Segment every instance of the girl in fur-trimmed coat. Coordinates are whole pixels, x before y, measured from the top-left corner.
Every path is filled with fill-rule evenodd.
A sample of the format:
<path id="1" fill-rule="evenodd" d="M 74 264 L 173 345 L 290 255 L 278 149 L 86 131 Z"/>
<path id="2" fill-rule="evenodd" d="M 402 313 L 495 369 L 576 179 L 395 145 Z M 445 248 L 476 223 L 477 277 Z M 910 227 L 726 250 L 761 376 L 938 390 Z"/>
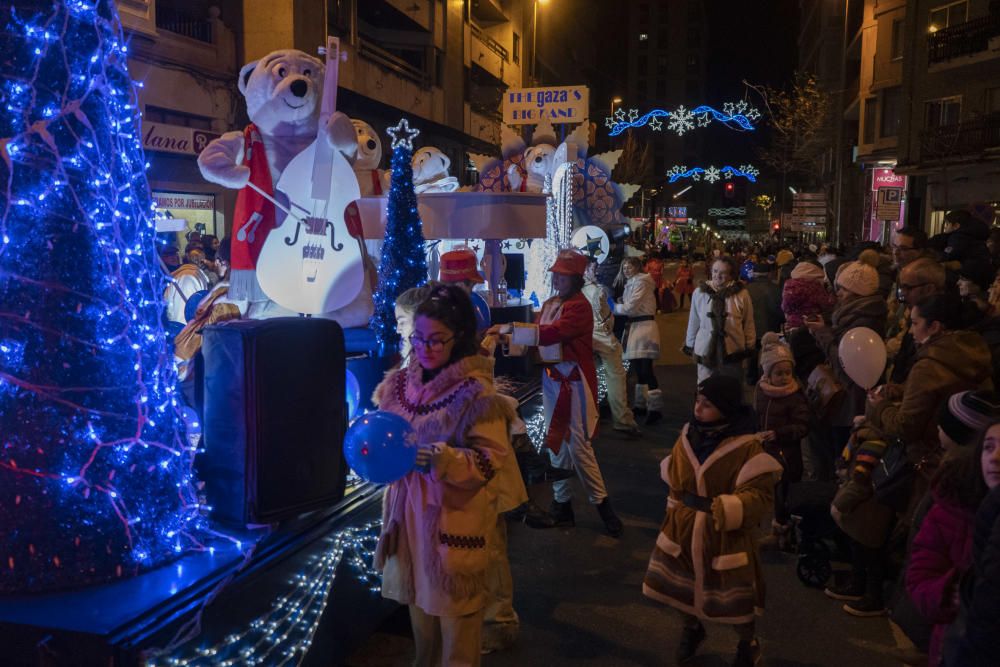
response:
<path id="1" fill-rule="evenodd" d="M 509 424 L 515 415 L 509 404 L 498 396 L 493 386 L 493 361 L 478 354 L 474 311 L 467 295 L 455 286 L 437 288 L 417 309 L 410 341 L 417 362 L 390 372 L 375 392 L 374 401 L 380 409 L 402 416 L 412 424 L 418 449 L 416 469 L 389 486 L 384 497 L 383 527 L 375 557 L 376 567 L 383 570 L 382 595 L 408 605 L 416 644 L 416 665 L 479 665 L 483 611 L 487 598 L 487 569 L 497 517 L 497 495 L 488 488 L 499 469 L 507 464 Z"/>
<path id="2" fill-rule="evenodd" d="M 685 426 L 670 456 L 661 463 L 661 475 L 670 487 L 666 514 L 644 578 L 643 594 L 678 609 L 684 617 L 684 629 L 677 648 L 676 661 L 681 664 L 693 656 L 706 635 L 702 619 L 733 625 L 740 639 L 734 666 L 747 667 L 758 664 L 761 649 L 755 635 L 755 615 L 763 611 L 764 583 L 752 531 L 772 508 L 774 481 L 782 468 L 776 459 L 766 453 L 756 435 L 757 425 L 753 411 L 742 403 L 742 383 L 736 378 L 716 375 L 699 384 L 693 419 Z"/>

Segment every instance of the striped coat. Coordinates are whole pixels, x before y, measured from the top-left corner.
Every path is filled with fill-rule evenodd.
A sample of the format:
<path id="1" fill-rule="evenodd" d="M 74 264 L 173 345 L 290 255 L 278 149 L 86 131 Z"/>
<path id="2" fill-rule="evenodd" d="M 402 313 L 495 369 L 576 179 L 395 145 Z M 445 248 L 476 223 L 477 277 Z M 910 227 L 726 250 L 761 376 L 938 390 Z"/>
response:
<path id="1" fill-rule="evenodd" d="M 661 476 L 670 487 L 667 509 L 644 579 L 643 594 L 701 619 L 732 624 L 747 623 L 763 610 L 764 583 L 758 562 L 752 530 L 772 510 L 774 482 L 782 470 L 778 461 L 764 452 L 762 445 L 753 435 L 733 436 L 722 441 L 704 463 L 699 463 L 688 440 L 686 425 L 671 453 L 661 464 Z M 681 502 L 685 492 L 713 499 L 710 513 L 697 511 Z"/>

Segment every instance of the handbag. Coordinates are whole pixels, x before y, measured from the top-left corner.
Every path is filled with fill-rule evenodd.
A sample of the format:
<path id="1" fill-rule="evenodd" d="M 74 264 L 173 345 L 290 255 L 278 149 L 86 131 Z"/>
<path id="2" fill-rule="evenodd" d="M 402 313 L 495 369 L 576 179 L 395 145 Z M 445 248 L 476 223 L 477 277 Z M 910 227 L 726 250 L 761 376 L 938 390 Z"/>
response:
<path id="1" fill-rule="evenodd" d="M 880 462 L 872 471 L 872 480 L 875 492 L 875 498 L 881 503 L 893 509 L 898 513 L 904 512 L 909 504 L 912 487 L 914 471 L 913 466 L 907 458 L 904 444 L 898 439 L 894 439 L 890 443 Z"/>
<path id="2" fill-rule="evenodd" d="M 807 378 L 806 398 L 815 416 L 821 419 L 828 417 L 833 410 L 843 398 L 845 390 L 836 377 L 829 363 L 824 363 L 816 366 Z"/>

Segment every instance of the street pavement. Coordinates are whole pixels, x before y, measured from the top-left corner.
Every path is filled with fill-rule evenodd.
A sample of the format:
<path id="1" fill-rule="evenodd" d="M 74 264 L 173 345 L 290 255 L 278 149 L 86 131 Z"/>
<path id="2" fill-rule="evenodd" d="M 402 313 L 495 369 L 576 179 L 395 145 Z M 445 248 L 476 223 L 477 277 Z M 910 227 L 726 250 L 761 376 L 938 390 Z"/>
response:
<path id="1" fill-rule="evenodd" d="M 515 607 L 521 617 L 521 632 L 514 647 L 483 658 L 486 667 L 633 666 L 671 665 L 682 624 L 677 613 L 641 595 L 642 578 L 664 513 L 667 490 L 659 475 L 659 461 L 668 454 L 694 403 L 695 367 L 682 356 L 670 356 L 670 363 L 656 368 L 666 399 L 665 419 L 655 427 L 645 428 L 642 439 L 619 438 L 606 419 L 595 445 L 613 504 L 625 523 L 625 533 L 619 541 L 607 535 L 595 510 L 588 506 L 579 486 L 574 504 L 577 526 L 571 529 L 533 530 L 521 524 L 510 524 L 509 551 L 515 588 Z M 762 557 L 768 589 L 766 611 L 757 624 L 767 667 L 812 667 L 850 665 L 880 667 L 900 664 L 888 654 L 895 644 L 886 618 L 859 619 L 842 612 L 841 604 L 827 598 L 821 590 L 805 588 L 795 575 L 795 556 L 767 551 Z M 349 667 L 384 667 L 409 664 L 414 650 L 404 608 L 383 625 L 348 661 Z M 709 624 L 708 637 L 690 667 L 721 667 L 731 663 L 737 640 L 731 628 Z M 664 342 L 679 349 L 687 319 L 687 310 L 659 318 Z M 548 486 L 531 487 L 531 496 L 545 508 L 552 498 Z"/>

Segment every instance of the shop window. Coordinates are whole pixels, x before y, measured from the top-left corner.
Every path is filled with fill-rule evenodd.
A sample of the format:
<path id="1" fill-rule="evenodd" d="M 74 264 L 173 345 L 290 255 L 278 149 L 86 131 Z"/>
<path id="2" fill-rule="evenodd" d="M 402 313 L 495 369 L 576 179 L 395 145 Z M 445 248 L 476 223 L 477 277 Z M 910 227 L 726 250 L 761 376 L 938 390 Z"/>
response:
<path id="1" fill-rule="evenodd" d="M 877 98 L 871 97 L 864 100 L 864 117 L 862 131 L 862 144 L 873 144 L 875 139 L 875 130 L 877 115 Z"/>
<path id="2" fill-rule="evenodd" d="M 894 19 L 892 22 L 891 34 L 890 57 L 891 60 L 898 60 L 903 58 L 903 42 L 904 38 L 903 31 L 904 22 L 900 19 Z"/>
<path id="3" fill-rule="evenodd" d="M 185 231 L 165 234 L 171 236 L 170 242 L 176 245 L 183 251 L 186 247 L 188 235 L 192 232 L 220 236 L 216 226 L 215 205 L 215 194 L 165 192 L 152 191 L 152 196 L 156 209 L 156 217 L 178 219 L 183 220 L 185 224 Z"/>
<path id="4" fill-rule="evenodd" d="M 879 136 L 883 138 L 893 137 L 897 136 L 900 122 L 901 112 L 901 101 L 902 99 L 900 86 L 884 90 L 882 96 L 882 110 L 880 131 Z"/>
<path id="5" fill-rule="evenodd" d="M 937 99 L 927 101 L 925 115 L 925 128 L 930 129 L 945 126 L 949 126 L 958 124 L 961 114 L 961 97 L 950 97 Z"/>
<path id="6" fill-rule="evenodd" d="M 930 12 L 928 30 L 931 32 L 963 23 L 967 21 L 968 7 L 968 0 L 960 0 L 962 1 L 947 4 L 932 8 Z"/>

